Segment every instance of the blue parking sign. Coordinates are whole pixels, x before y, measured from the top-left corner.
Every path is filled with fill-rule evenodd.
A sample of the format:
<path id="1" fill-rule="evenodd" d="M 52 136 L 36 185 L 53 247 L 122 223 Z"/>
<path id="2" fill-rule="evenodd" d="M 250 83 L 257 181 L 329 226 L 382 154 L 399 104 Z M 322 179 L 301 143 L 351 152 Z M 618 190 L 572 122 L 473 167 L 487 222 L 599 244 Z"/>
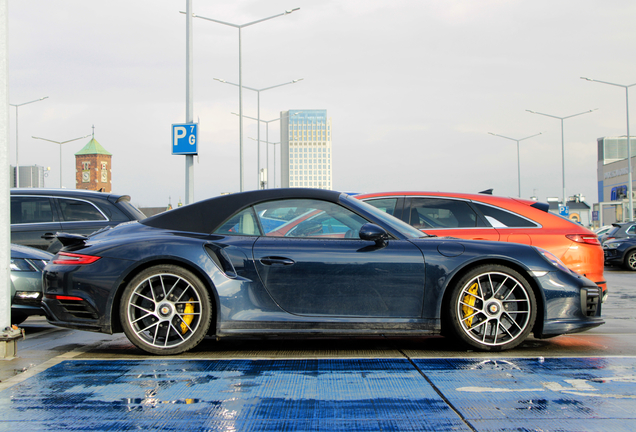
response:
<path id="1" fill-rule="evenodd" d="M 185 124 L 172 124 L 172 155 L 194 155 L 198 154 L 198 123 L 187 123 Z"/>
<path id="2" fill-rule="evenodd" d="M 562 216 L 569 216 L 569 207 L 566 205 L 559 205 L 559 214 Z"/>

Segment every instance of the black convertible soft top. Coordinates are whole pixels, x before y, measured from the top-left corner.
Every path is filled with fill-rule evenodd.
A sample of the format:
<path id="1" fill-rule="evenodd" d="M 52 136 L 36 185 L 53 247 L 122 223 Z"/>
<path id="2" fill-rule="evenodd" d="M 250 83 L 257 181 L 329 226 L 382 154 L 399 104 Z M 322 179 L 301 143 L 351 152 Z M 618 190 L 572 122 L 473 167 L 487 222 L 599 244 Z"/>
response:
<path id="1" fill-rule="evenodd" d="M 290 188 L 286 189 L 275 189 L 261 190 L 225 195 L 204 200 L 181 207 L 144 219 L 140 223 L 153 227 L 171 230 L 204 233 L 212 233 L 221 224 L 238 211 L 261 202 L 282 199 L 299 199 L 303 198 L 324 200 L 333 202 L 337 202 L 341 193 L 336 191 L 304 188 Z"/>

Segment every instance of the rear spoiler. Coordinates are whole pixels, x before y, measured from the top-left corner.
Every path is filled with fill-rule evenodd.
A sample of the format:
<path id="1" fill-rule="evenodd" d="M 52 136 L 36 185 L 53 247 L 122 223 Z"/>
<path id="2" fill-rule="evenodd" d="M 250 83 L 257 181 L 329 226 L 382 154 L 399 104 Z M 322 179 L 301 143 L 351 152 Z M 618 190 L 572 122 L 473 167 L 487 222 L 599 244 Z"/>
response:
<path id="1" fill-rule="evenodd" d="M 48 240 L 55 238 L 61 242 L 64 247 L 78 245 L 83 244 L 87 241 L 89 237 L 85 235 L 76 234 L 68 233 L 61 233 L 59 232 L 54 235 L 44 236 L 42 237 Z"/>

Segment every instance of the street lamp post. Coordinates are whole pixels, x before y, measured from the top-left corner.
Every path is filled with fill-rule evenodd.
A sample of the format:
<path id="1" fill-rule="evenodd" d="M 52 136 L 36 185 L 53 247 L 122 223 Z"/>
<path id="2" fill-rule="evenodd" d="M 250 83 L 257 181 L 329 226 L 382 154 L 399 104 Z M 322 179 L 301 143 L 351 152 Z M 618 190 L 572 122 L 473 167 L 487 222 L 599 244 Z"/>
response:
<path id="1" fill-rule="evenodd" d="M 10 106 L 14 106 L 16 109 L 16 183 L 15 187 L 18 188 L 19 186 L 19 165 L 18 142 L 18 107 L 29 104 L 43 100 L 48 98 L 48 95 L 39 99 L 19 104 L 9 104 Z"/>
<path id="2" fill-rule="evenodd" d="M 257 174 L 260 174 L 260 112 L 260 92 L 279 87 L 287 85 L 296 83 L 304 79 L 300 78 L 292 81 L 268 87 L 260 89 L 258 89 L 246 86 L 243 86 L 243 88 L 257 92 L 257 128 L 257 137 L 259 141 L 257 145 Z M 217 81 L 235 86 L 239 86 L 238 84 L 232 83 L 222 79 L 216 78 L 212 78 Z M 258 189 L 260 187 L 260 181 L 258 175 L 257 176 Z M 250 118 L 246 116 L 242 116 L 242 117 Z"/>
<path id="3" fill-rule="evenodd" d="M 626 105 L 627 129 L 627 139 L 628 161 L 628 183 L 629 205 L 629 221 L 633 220 L 634 216 L 633 198 L 632 175 L 631 147 L 630 142 L 629 106 L 628 89 L 631 87 L 636 85 L 636 83 L 628 85 L 624 85 L 602 81 L 583 77 L 580 78 L 584 80 L 606 84 L 614 86 L 621 87 L 625 88 Z"/>
<path id="4" fill-rule="evenodd" d="M 60 156 L 59 160 L 60 166 L 60 190 L 62 187 L 62 145 L 70 142 L 85 138 L 91 136 L 90 134 L 84 136 L 69 140 L 61 142 L 48 139 L 39 137 L 32 136 L 33 139 L 38 139 L 47 141 L 58 144 L 60 147 Z"/>
<path id="5" fill-rule="evenodd" d="M 243 181 L 243 118 L 242 95 L 242 60 L 241 37 L 241 29 L 258 23 L 278 17 L 290 14 L 295 11 L 301 8 L 295 8 L 279 14 L 244 24 L 235 24 L 222 21 L 193 14 L 191 15 L 195 18 L 198 18 L 233 27 L 238 29 L 239 59 L 239 139 L 240 173 L 240 191 L 244 192 Z"/>
<path id="6" fill-rule="evenodd" d="M 266 123 L 266 142 L 269 142 L 269 123 L 276 121 L 279 121 L 283 118 L 281 117 L 270 120 L 262 120 L 248 116 L 243 117 L 260 122 Z M 276 158 L 276 154 L 274 150 L 274 185 L 275 187 L 276 163 L 275 165 Z M 266 157 L 266 167 L 269 168 L 269 160 L 268 155 L 269 151 L 267 146 Z M 288 114 L 285 116 L 292 117 L 300 113 L 298 112 L 291 115 Z M 238 116 L 239 114 L 235 113 L 231 113 Z M 281 144 L 279 143 L 269 143 L 272 144 Z M 267 184 L 269 185 L 269 181 Z"/>
<path id="7" fill-rule="evenodd" d="M 565 165 L 564 136 L 564 130 L 563 121 L 570 118 L 592 112 L 598 109 L 594 109 L 583 112 L 564 117 L 560 117 L 548 114 L 537 112 L 530 110 L 526 110 L 528 112 L 545 116 L 558 119 L 561 121 L 561 127 L 562 149 L 562 176 L 563 198 L 563 205 L 566 205 L 567 201 L 566 191 L 565 184 Z"/>
<path id="8" fill-rule="evenodd" d="M 270 120 L 262 120 L 255 118 L 247 116 L 243 116 L 249 119 L 258 121 L 260 125 L 260 122 L 266 123 L 266 137 L 265 142 L 268 142 L 269 138 L 268 139 L 269 133 L 269 123 L 276 121 L 280 121 L 280 118 L 278 118 Z M 266 167 L 269 168 L 269 153 L 268 148 L 267 146 L 266 155 Z M 266 188 L 269 188 L 269 182 L 267 182 L 268 187 Z M 258 140 L 260 143 L 260 136 Z M 275 175 L 275 169 L 274 171 L 274 177 Z"/>
<path id="9" fill-rule="evenodd" d="M 497 134 L 490 132 L 488 132 L 489 134 L 507 139 L 511 140 L 516 141 L 517 145 L 517 149 L 518 169 L 518 197 L 521 198 L 520 177 L 520 157 L 519 142 L 542 134 L 543 133 L 539 133 L 534 135 L 519 139 L 510 138 L 502 135 Z"/>
<path id="10" fill-rule="evenodd" d="M 276 188 L 276 178 L 277 180 L 276 173 L 276 145 L 282 144 L 280 142 L 276 142 L 272 143 L 268 142 L 268 145 L 271 145 L 270 144 L 274 146 L 274 165 L 273 172 L 274 184 L 274 188 Z"/>
<path id="11" fill-rule="evenodd" d="M 276 186 L 276 151 L 274 146 L 274 167 L 273 171 L 274 181 L 274 189 Z M 249 137 L 251 139 L 260 143 L 263 142 L 267 144 L 268 145 L 273 145 L 275 146 L 281 143 L 279 142 L 270 142 L 266 139 L 267 140 L 260 140 Z M 269 183 L 267 179 L 266 183 L 267 185 L 267 189 L 269 189 Z M 269 173 L 268 168 L 268 164 L 267 166 L 267 171 L 265 172 Z M 269 174 L 266 175 L 269 177 Z M 274 120 L 278 120 L 280 119 L 276 119 Z M 273 121 L 272 119 L 270 122 Z M 245 117 L 248 118 L 250 117 Z"/>

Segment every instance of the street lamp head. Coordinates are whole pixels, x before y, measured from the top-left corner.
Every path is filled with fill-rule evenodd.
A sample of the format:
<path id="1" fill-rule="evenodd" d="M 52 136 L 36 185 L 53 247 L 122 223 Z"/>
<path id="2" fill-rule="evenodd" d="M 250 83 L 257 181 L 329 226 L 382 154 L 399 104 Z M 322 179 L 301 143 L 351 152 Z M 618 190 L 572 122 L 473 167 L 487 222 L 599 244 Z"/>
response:
<path id="1" fill-rule="evenodd" d="M 291 82 L 294 83 L 304 80 L 303 79 L 305 78 L 299 78 L 301 79 L 296 79 Z"/>
<path id="2" fill-rule="evenodd" d="M 295 11 L 299 10 L 301 8 L 297 7 L 299 8 L 295 8 L 290 10 L 285 10 L 285 14 L 284 12 L 285 15 L 290 14 Z"/>
<path id="3" fill-rule="evenodd" d="M 223 79 L 215 78 L 213 78 L 213 79 L 223 83 L 227 83 L 227 81 Z"/>

